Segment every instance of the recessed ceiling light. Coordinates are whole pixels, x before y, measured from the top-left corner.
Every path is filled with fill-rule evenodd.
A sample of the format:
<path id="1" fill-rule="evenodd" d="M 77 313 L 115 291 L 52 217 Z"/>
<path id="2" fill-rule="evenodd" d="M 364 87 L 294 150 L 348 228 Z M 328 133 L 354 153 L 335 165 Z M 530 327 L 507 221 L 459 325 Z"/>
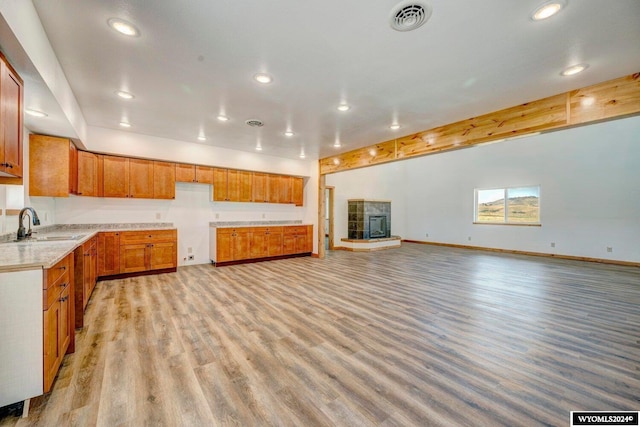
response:
<path id="1" fill-rule="evenodd" d="M 338 148 L 342 147 L 341 146 L 341 144 L 339 140 L 336 140 L 333 145 L 333 147 Z"/>
<path id="2" fill-rule="evenodd" d="M 560 74 L 563 76 L 571 76 L 579 73 L 587 69 L 589 65 L 587 64 L 579 64 L 571 66 L 570 66 L 564 69 Z"/>
<path id="3" fill-rule="evenodd" d="M 110 18 L 108 21 L 108 25 L 113 29 L 122 34 L 127 36 L 136 37 L 140 35 L 139 30 L 132 24 L 122 19 L 116 18 Z"/>
<path id="4" fill-rule="evenodd" d="M 345 112 L 349 110 L 350 110 L 351 107 L 347 104 L 343 103 L 336 108 L 340 111 Z"/>
<path id="5" fill-rule="evenodd" d="M 335 165 L 339 165 L 340 164 L 340 160 L 338 158 L 334 158 L 333 162 Z"/>
<path id="6" fill-rule="evenodd" d="M 200 135 L 196 138 L 200 141 L 206 141 L 207 138 L 203 135 Z"/>
<path id="7" fill-rule="evenodd" d="M 284 135 L 288 137 L 290 137 L 294 136 L 294 132 L 290 131 L 292 130 L 288 130 L 284 132 Z"/>
<path id="8" fill-rule="evenodd" d="M 26 113 L 32 116 L 40 118 L 47 117 L 48 115 L 48 114 L 37 110 L 31 109 L 25 109 L 25 113 Z"/>
<path id="9" fill-rule="evenodd" d="M 136 97 L 132 94 L 128 92 L 124 91 L 116 91 L 116 95 L 124 99 L 132 99 Z"/>
<path id="10" fill-rule="evenodd" d="M 375 156 L 377 153 L 375 149 L 371 149 L 370 148 L 369 153 L 371 156 Z"/>
<path id="11" fill-rule="evenodd" d="M 394 130 L 398 130 L 400 127 L 400 125 L 396 123 L 394 123 L 389 126 L 389 129 Z"/>
<path id="12" fill-rule="evenodd" d="M 131 127 L 131 124 L 127 122 L 123 121 L 122 121 L 118 124 L 122 127 L 128 128 Z"/>
<path id="13" fill-rule="evenodd" d="M 269 74 L 263 73 L 259 73 L 254 75 L 254 79 L 258 82 L 264 84 L 272 83 L 273 79 Z"/>
<path id="14" fill-rule="evenodd" d="M 227 121 L 230 119 L 226 116 L 222 115 L 218 115 L 217 118 L 220 121 Z"/>
<path id="15" fill-rule="evenodd" d="M 261 145 L 257 145 L 255 149 L 257 150 L 255 151 L 262 151 L 262 147 Z"/>
<path id="16" fill-rule="evenodd" d="M 566 0 L 552 0 L 546 2 L 542 4 L 532 12 L 531 17 L 532 20 L 537 21 L 543 20 L 548 18 L 556 14 L 566 6 Z"/>
<path id="17" fill-rule="evenodd" d="M 305 155 L 304 151 L 301 151 L 300 155 L 298 156 L 302 159 L 306 158 L 305 157 Z"/>

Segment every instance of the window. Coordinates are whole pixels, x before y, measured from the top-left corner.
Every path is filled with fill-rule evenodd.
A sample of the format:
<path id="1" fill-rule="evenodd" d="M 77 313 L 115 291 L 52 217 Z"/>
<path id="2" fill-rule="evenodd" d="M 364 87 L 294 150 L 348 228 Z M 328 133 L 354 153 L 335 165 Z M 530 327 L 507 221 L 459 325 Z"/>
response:
<path id="1" fill-rule="evenodd" d="M 475 223 L 501 224 L 519 224 L 528 225 L 532 224 L 536 225 L 540 224 L 540 186 L 533 186 L 529 187 L 520 187 L 489 189 L 475 189 Z"/>

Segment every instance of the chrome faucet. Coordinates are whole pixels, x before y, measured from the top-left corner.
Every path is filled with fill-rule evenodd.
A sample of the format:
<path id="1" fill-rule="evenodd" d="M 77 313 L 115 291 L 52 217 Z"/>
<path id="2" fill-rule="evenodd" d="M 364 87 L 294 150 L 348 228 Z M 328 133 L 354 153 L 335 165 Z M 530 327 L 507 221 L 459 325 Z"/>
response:
<path id="1" fill-rule="evenodd" d="M 19 216 L 19 227 L 17 233 L 17 240 L 22 240 L 26 238 L 31 236 L 32 232 L 30 223 L 32 218 L 33 226 L 40 225 L 40 221 L 36 212 L 33 208 L 29 207 L 25 207 L 20 211 Z M 28 233 L 25 229 L 23 222 L 24 215 L 28 211 L 32 214 L 30 215 L 27 213 L 30 217 L 30 220 L 28 224 L 29 228 Z"/>

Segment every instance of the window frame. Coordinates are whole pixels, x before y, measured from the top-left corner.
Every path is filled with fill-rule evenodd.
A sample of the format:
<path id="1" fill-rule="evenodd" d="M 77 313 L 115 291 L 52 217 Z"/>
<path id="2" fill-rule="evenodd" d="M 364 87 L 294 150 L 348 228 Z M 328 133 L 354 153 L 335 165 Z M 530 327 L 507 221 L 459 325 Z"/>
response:
<path id="1" fill-rule="evenodd" d="M 473 224 L 484 225 L 497 225 L 520 226 L 542 226 L 541 217 L 541 187 L 540 183 L 535 185 L 528 185 L 481 188 L 474 188 L 474 203 Z M 513 222 L 509 221 L 509 211 L 508 206 L 509 190 L 523 189 L 524 188 L 537 188 L 538 192 L 538 222 Z M 482 221 L 478 219 L 478 193 L 481 191 L 487 191 L 490 190 L 503 190 L 503 201 L 504 216 L 502 222 L 494 222 Z"/>

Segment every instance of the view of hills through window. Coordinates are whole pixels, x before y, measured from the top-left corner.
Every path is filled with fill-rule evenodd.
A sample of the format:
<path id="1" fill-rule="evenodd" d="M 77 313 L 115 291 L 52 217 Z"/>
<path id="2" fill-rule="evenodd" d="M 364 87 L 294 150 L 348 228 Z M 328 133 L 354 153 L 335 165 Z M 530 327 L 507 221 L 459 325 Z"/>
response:
<path id="1" fill-rule="evenodd" d="M 540 187 L 529 187 L 505 188 L 498 189 L 476 190 L 476 222 L 495 223 L 532 223 L 536 224 L 540 223 Z"/>

